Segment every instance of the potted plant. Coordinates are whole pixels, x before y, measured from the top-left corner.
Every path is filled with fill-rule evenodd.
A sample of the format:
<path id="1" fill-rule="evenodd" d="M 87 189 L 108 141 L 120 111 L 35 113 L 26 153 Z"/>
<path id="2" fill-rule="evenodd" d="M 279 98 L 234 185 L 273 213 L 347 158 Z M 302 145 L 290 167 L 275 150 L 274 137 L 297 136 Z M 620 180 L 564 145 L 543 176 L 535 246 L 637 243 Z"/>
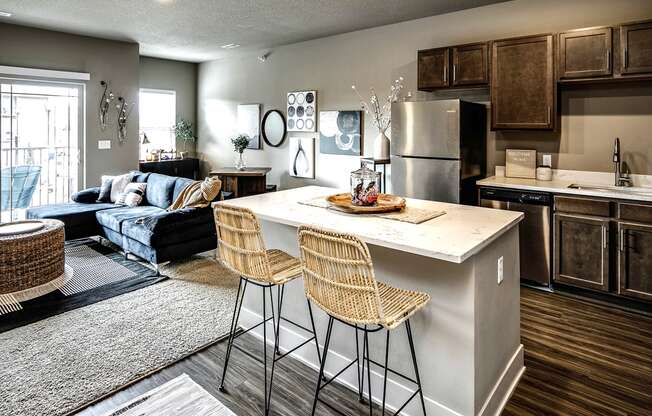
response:
<path id="1" fill-rule="evenodd" d="M 251 140 L 247 135 L 241 134 L 231 139 L 231 141 L 234 147 L 234 151 L 238 154 L 235 165 L 236 169 L 240 170 L 244 170 L 246 166 L 245 165 L 245 161 L 243 155 L 244 152 L 248 146 Z"/>
<path id="2" fill-rule="evenodd" d="M 183 148 L 183 152 L 181 152 L 181 157 L 184 158 L 187 154 L 187 142 L 195 142 L 196 138 L 193 131 L 193 126 L 191 122 L 187 120 L 180 119 L 174 127 L 175 136 L 177 140 L 183 140 L 184 144 Z"/>

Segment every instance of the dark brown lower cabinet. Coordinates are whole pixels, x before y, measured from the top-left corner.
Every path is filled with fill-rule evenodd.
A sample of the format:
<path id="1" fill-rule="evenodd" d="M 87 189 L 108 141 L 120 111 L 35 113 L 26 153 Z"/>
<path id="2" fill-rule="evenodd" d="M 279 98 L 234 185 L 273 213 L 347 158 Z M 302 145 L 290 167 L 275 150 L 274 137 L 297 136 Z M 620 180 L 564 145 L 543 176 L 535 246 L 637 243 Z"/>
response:
<path id="1" fill-rule="evenodd" d="M 554 217 L 555 229 L 555 256 L 554 278 L 556 282 L 602 291 L 609 291 L 609 228 L 610 220 L 606 218 L 592 217 L 556 213 Z"/>
<path id="2" fill-rule="evenodd" d="M 624 222 L 618 222 L 618 292 L 620 295 L 647 300 L 652 300 L 652 225 Z"/>

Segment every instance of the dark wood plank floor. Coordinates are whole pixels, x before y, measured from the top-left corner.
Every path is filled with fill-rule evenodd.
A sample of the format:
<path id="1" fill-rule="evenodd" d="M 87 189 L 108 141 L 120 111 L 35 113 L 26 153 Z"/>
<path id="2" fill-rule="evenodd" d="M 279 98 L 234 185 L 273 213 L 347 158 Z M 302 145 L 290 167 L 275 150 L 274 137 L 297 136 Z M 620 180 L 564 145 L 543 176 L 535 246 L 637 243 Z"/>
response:
<path id="1" fill-rule="evenodd" d="M 523 288 L 521 303 L 522 341 L 525 347 L 526 373 L 504 411 L 503 415 L 567 415 L 571 416 L 598 415 L 649 415 L 652 408 L 652 318 L 610 307 L 584 302 L 558 294 L 550 294 Z M 221 394 L 216 387 L 225 348 L 224 343 L 220 343 L 175 364 L 151 376 L 81 412 L 83 416 L 99 415 L 185 372 L 193 379 L 240 416 L 258 415 L 262 413 L 262 386 L 259 381 L 263 366 L 234 350 L 227 381 L 228 394 Z M 288 416 L 309 414 L 315 383 L 315 372 L 295 360 L 283 360 L 278 368 L 273 401 L 273 414 Z M 331 385 L 323 392 L 349 415 L 367 415 L 369 410 L 358 403 L 355 393 L 341 386 Z M 260 349 L 259 341 L 249 336 L 242 336 L 245 347 L 254 351 Z M 336 415 L 327 406 L 319 405 L 318 415 Z"/>
<path id="2" fill-rule="evenodd" d="M 652 318 L 613 307 L 595 304 L 558 294 L 550 294 L 523 288 L 521 292 L 521 335 L 525 350 L 526 372 L 502 415 L 620 415 L 652 415 Z"/>

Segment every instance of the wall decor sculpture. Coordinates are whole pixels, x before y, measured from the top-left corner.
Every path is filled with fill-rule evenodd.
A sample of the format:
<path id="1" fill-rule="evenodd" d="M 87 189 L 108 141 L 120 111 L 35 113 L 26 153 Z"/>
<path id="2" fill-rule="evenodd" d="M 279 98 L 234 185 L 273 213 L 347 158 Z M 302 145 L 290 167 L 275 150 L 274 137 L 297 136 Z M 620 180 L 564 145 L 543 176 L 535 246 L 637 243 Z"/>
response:
<path id="1" fill-rule="evenodd" d="M 118 111 L 117 126 L 117 133 L 118 139 L 120 143 L 124 143 L 127 139 L 127 125 L 129 117 L 132 111 L 133 111 L 134 103 L 128 105 L 126 101 L 123 97 L 118 97 L 119 104 L 115 105 Z"/>
<path id="2" fill-rule="evenodd" d="M 110 121 L 109 118 L 109 111 L 111 103 L 115 98 L 113 92 L 108 90 L 109 86 L 107 81 L 102 80 L 100 83 L 103 88 L 103 92 L 100 100 L 98 113 L 99 117 L 99 121 L 101 130 L 104 131 Z"/>

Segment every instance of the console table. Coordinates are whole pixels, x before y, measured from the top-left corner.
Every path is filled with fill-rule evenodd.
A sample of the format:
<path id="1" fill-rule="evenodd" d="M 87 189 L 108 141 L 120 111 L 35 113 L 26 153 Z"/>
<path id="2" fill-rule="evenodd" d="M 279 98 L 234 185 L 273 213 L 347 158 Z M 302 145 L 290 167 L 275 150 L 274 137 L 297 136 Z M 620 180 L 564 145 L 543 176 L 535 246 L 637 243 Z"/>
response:
<path id="1" fill-rule="evenodd" d="M 183 159 L 175 159 L 156 161 L 139 161 L 139 170 L 145 173 L 149 172 L 162 174 L 171 176 L 183 177 L 191 179 L 198 179 L 200 175 L 199 168 L 199 159 L 193 158 L 187 158 Z"/>
<path id="2" fill-rule="evenodd" d="M 213 170 L 208 174 L 211 176 L 218 176 L 222 183 L 222 190 L 226 192 L 232 192 L 235 198 L 253 195 L 261 194 L 266 192 L 266 175 L 272 169 L 269 167 L 252 167 L 241 170 L 231 167 L 226 167 Z"/>

